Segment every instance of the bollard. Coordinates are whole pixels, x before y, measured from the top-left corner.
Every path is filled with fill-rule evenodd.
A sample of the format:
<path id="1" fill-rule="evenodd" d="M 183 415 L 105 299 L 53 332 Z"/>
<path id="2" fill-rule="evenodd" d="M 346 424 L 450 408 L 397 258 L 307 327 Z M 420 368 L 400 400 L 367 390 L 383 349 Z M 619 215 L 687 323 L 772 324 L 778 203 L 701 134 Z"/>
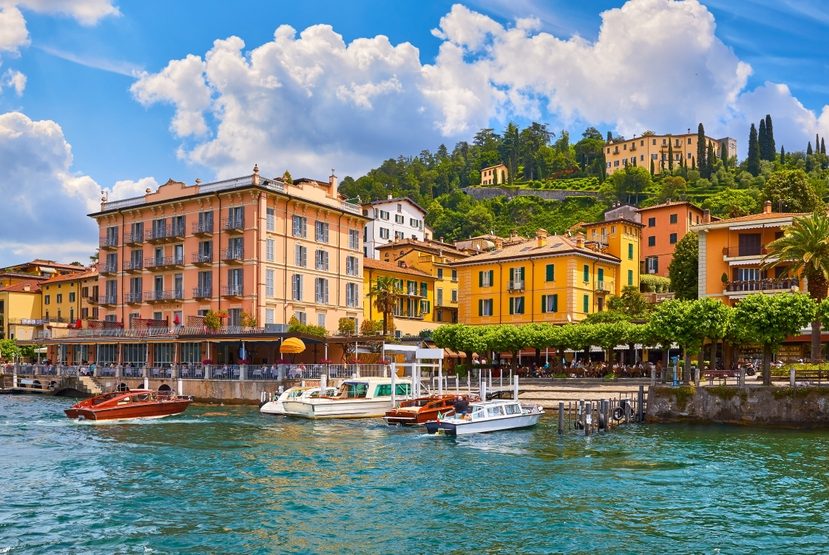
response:
<path id="1" fill-rule="evenodd" d="M 585 403 L 584 422 L 585 435 L 589 436 L 591 434 L 592 420 L 592 405 L 589 401 Z"/>
<path id="2" fill-rule="evenodd" d="M 796 372 L 794 368 L 790 368 L 790 385 L 791 387 L 795 387 L 796 383 Z"/>
<path id="3" fill-rule="evenodd" d="M 639 388 L 637 402 L 637 422 L 644 422 L 644 386 L 640 384 Z"/>
<path id="4" fill-rule="evenodd" d="M 560 400 L 558 411 L 558 433 L 561 435 L 564 431 L 564 402 Z"/>
<path id="5" fill-rule="evenodd" d="M 609 431 L 609 410 L 610 400 L 602 400 L 602 423 L 604 431 Z"/>

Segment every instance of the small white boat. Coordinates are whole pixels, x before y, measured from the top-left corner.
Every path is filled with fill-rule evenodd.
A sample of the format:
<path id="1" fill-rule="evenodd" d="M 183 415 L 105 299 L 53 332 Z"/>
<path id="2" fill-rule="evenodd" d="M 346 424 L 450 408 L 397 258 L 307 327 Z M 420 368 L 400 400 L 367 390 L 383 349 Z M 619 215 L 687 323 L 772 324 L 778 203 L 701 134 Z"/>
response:
<path id="1" fill-rule="evenodd" d="M 393 383 L 390 377 L 367 377 L 348 379 L 341 384 L 336 394 L 329 397 L 320 397 L 303 399 L 299 398 L 282 401 L 286 415 L 315 419 L 324 418 L 357 418 L 380 417 L 393 407 L 392 394 L 392 386 L 395 391 L 395 400 L 408 399 L 411 395 L 412 387 L 410 379 L 396 378 Z"/>
<path id="2" fill-rule="evenodd" d="M 462 414 L 445 417 L 435 421 L 426 422 L 426 426 L 429 433 L 435 433 L 440 430 L 449 435 L 462 435 L 523 428 L 536 425 L 544 412 L 541 406 L 524 407 L 518 401 L 506 400 L 483 401 L 470 404 L 468 412 Z"/>
<path id="3" fill-rule="evenodd" d="M 283 403 L 287 400 L 296 399 L 306 399 L 320 397 L 320 387 L 307 387 L 295 386 L 287 389 L 277 398 L 263 404 L 260 408 L 260 412 L 265 414 L 284 415 L 286 414 Z M 334 396 L 338 390 L 334 387 L 327 387 L 324 396 Z"/>

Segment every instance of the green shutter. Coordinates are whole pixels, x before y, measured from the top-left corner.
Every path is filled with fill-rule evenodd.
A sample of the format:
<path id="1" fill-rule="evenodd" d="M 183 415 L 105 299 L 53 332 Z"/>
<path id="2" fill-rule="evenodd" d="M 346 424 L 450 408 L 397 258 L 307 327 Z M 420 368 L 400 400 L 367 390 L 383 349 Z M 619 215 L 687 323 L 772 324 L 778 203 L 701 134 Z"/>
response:
<path id="1" fill-rule="evenodd" d="M 628 258 L 629 260 L 633 260 L 633 258 L 634 248 L 632 243 L 629 243 L 628 246 Z"/>
<path id="2" fill-rule="evenodd" d="M 628 286 L 633 286 L 633 270 L 628 270 Z"/>
<path id="3" fill-rule="evenodd" d="M 583 269 L 583 281 L 588 283 L 589 279 L 589 266 L 584 264 Z"/>
<path id="4" fill-rule="evenodd" d="M 421 282 L 421 296 L 423 297 L 427 297 L 428 295 L 428 284 L 424 282 Z"/>
<path id="5" fill-rule="evenodd" d="M 557 294 L 553 294 L 555 295 L 552 295 L 553 299 L 553 303 L 552 312 L 557 312 L 558 310 L 558 302 L 557 304 L 558 299 L 558 295 Z"/>
<path id="6" fill-rule="evenodd" d="M 583 299 L 583 312 L 588 314 L 589 310 L 589 295 L 584 294 Z"/>
<path id="7" fill-rule="evenodd" d="M 483 299 L 479 299 L 478 304 L 478 312 L 479 316 L 482 316 L 483 314 Z"/>
<path id="8" fill-rule="evenodd" d="M 601 268 L 599 268 L 598 271 L 598 275 L 597 279 L 599 282 L 603 282 L 604 280 L 604 270 Z"/>
<path id="9" fill-rule="evenodd" d="M 489 270 L 488 273 L 490 287 L 494 285 L 494 272 L 493 270 Z"/>
<path id="10" fill-rule="evenodd" d="M 541 295 L 541 313 L 546 313 L 546 300 L 547 296 L 545 295 Z"/>
<path id="11" fill-rule="evenodd" d="M 511 316 L 514 312 L 514 298 L 510 298 L 509 301 L 509 313 Z"/>
<path id="12" fill-rule="evenodd" d="M 546 281 L 554 281 L 554 264 L 547 264 L 546 267 Z"/>
<path id="13" fill-rule="evenodd" d="M 483 276 L 484 272 L 483 271 L 479 271 L 479 287 L 483 287 Z"/>

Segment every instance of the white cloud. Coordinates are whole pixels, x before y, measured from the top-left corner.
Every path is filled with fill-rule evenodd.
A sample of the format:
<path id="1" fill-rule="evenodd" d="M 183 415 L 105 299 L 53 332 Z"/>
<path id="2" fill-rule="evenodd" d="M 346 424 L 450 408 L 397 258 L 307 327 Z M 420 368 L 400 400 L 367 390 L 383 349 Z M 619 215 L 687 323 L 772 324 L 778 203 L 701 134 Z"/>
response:
<path id="1" fill-rule="evenodd" d="M 159 185 L 154 177 L 145 177 L 135 181 L 131 180 L 121 180 L 117 181 L 108 193 L 108 201 L 119 200 L 145 195 L 147 188 L 156 191 Z"/>
<path id="2" fill-rule="evenodd" d="M 11 0 L 14 4 L 38 13 L 54 15 L 55 14 L 68 16 L 85 25 L 93 25 L 105 17 L 121 15 L 118 9 L 110 0 Z"/>
<path id="3" fill-rule="evenodd" d="M 6 52 L 17 53 L 20 47 L 27 46 L 30 41 L 28 32 L 25 20 L 21 12 L 13 5 L 4 6 L 0 5 L 0 52 Z"/>
<path id="4" fill-rule="evenodd" d="M 0 81 L 0 92 L 5 87 L 11 87 L 15 92 L 17 96 L 21 96 L 24 92 L 27 81 L 27 79 L 25 75 L 19 71 L 10 69 L 3 74 L 2 81 Z"/>

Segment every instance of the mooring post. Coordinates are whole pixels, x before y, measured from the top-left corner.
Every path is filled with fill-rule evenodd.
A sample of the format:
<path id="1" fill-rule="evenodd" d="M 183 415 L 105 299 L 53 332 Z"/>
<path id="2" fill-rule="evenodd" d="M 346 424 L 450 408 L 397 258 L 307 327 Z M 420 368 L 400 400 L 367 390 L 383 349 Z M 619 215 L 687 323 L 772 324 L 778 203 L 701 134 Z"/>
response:
<path id="1" fill-rule="evenodd" d="M 640 385 L 639 388 L 637 402 L 637 422 L 643 422 L 644 418 L 644 385 Z"/>
<path id="2" fill-rule="evenodd" d="M 651 369 L 650 375 L 651 373 L 650 380 L 650 384 L 651 386 L 655 386 L 656 382 L 656 369 L 655 365 L 652 365 L 650 371 Z"/>
<path id="3" fill-rule="evenodd" d="M 561 435 L 564 431 L 564 402 L 560 400 L 558 407 L 558 433 Z"/>
<path id="4" fill-rule="evenodd" d="M 518 402 L 519 398 L 519 379 L 518 375 L 515 375 L 514 378 L 513 387 L 513 391 L 514 401 Z"/>
<path id="5" fill-rule="evenodd" d="M 625 424 L 628 424 L 630 422 L 631 412 L 632 407 L 631 406 L 631 399 L 629 396 L 626 400 L 624 407 L 624 412 Z"/>
<path id="6" fill-rule="evenodd" d="M 790 368 L 790 385 L 791 387 L 795 387 L 796 383 L 796 372 L 794 368 Z"/>
<path id="7" fill-rule="evenodd" d="M 584 424 L 585 434 L 589 436 L 591 433 L 592 419 L 592 404 L 588 400 L 585 404 L 584 420 Z"/>
<path id="8" fill-rule="evenodd" d="M 744 388 L 745 384 L 745 368 L 741 366 L 739 374 L 739 386 Z"/>

